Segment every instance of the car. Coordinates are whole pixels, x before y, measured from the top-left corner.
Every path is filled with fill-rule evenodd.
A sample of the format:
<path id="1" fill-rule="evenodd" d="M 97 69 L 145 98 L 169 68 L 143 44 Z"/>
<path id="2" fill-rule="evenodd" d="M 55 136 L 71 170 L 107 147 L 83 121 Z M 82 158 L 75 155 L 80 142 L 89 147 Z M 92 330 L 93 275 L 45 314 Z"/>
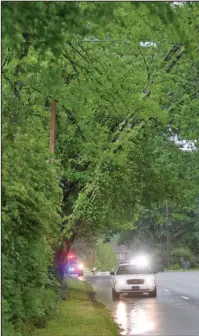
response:
<path id="1" fill-rule="evenodd" d="M 84 276 L 83 275 L 83 266 L 80 262 L 76 260 L 73 260 L 69 262 L 68 263 L 66 266 L 65 270 L 65 274 L 72 275 Z"/>
<path id="2" fill-rule="evenodd" d="M 148 293 L 150 297 L 157 297 L 157 289 L 155 277 L 151 269 L 148 265 L 140 266 L 135 264 L 129 263 L 124 263 L 119 265 L 115 271 L 110 273 L 112 277 L 111 281 L 112 287 L 112 296 L 113 300 L 117 300 L 120 298 L 120 294 L 125 293 L 123 294 L 134 293 Z"/>

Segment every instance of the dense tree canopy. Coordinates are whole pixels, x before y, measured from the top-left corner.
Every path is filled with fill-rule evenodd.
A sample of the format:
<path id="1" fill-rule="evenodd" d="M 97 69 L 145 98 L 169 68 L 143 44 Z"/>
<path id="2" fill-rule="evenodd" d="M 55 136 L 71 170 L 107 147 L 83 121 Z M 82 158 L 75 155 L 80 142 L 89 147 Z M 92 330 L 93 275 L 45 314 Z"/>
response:
<path id="1" fill-rule="evenodd" d="M 132 225 L 132 229 L 125 230 L 121 232 L 118 238 L 119 244 L 125 244 L 129 246 L 133 245 L 136 250 L 147 250 L 151 253 L 157 250 L 158 253 L 162 253 L 164 266 L 168 267 L 167 243 L 167 239 L 169 239 L 169 250 L 171 257 L 171 264 L 175 263 L 175 258 L 172 258 L 173 251 L 180 248 L 182 253 L 184 248 L 189 249 L 195 257 L 195 262 L 199 261 L 198 217 L 198 199 L 190 206 L 168 206 L 168 219 L 166 219 L 166 204 L 159 203 L 154 204 L 150 209 L 143 208 L 137 220 Z"/>
<path id="2" fill-rule="evenodd" d="M 11 327 L 16 322 L 35 320 L 50 313 L 54 299 L 53 282 L 49 280 L 48 269 L 52 263 L 53 249 L 60 236 L 91 236 L 133 226 L 131 221 L 138 217 L 141 208 L 166 199 L 172 204 L 190 204 L 198 195 L 198 132 L 199 120 L 197 111 L 199 99 L 198 90 L 198 29 L 199 7 L 197 3 L 186 3 L 182 6 L 174 6 L 168 3 L 116 3 L 46 2 L 4 2 L 2 6 L 2 37 L 3 149 L 3 256 L 4 282 L 3 295 L 5 314 L 5 335 L 11 335 Z M 57 101 L 57 138 L 54 160 L 50 160 L 49 141 L 50 106 L 53 99 Z M 195 142 L 196 151 L 184 153 L 172 139 L 173 136 Z"/>

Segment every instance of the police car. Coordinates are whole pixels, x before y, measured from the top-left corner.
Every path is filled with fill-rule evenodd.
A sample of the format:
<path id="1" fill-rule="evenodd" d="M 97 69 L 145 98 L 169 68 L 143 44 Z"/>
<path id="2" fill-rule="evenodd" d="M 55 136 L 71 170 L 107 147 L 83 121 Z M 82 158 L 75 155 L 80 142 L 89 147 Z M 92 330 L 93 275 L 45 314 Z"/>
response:
<path id="1" fill-rule="evenodd" d="M 111 282 L 112 286 L 112 296 L 114 301 L 120 298 L 120 294 L 137 293 L 148 293 L 150 297 L 157 297 L 157 287 L 155 277 L 150 267 L 147 262 L 144 258 L 138 258 L 130 262 L 125 262 L 120 264 L 115 271 L 110 273 L 112 276 Z"/>

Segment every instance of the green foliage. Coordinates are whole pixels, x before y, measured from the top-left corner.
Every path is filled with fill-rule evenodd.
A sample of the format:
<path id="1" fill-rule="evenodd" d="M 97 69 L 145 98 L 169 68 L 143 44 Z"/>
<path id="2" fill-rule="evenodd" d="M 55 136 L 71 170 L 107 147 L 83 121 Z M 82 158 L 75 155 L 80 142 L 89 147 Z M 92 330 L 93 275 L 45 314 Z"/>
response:
<path id="1" fill-rule="evenodd" d="M 96 244 L 95 253 L 95 266 L 97 270 L 102 271 L 109 271 L 114 270 L 118 263 L 116 253 L 111 245 L 111 244 L 99 242 Z"/>
<path id="2" fill-rule="evenodd" d="M 57 182 L 61 175 L 59 166 L 53 165 L 49 162 L 48 145 L 48 135 L 40 120 L 31 115 L 31 110 L 16 100 L 14 105 L 13 99 L 9 99 L 9 95 L 4 95 L 4 103 L 3 138 L 4 149 L 2 157 L 3 161 L 2 208 L 2 227 L 3 239 L 2 243 L 3 297 L 6 308 L 3 327 L 4 333 L 10 335 L 11 331 L 7 327 L 11 322 L 17 325 L 24 321 L 33 320 L 35 324 L 39 318 L 44 318 L 55 309 L 56 301 L 56 297 L 53 280 L 50 280 L 48 273 L 49 269 L 53 262 L 53 251 L 50 243 L 48 237 L 54 234 L 58 229 L 60 221 L 59 210 L 61 202 L 61 192 Z M 18 119 L 15 124 L 9 122 L 10 115 L 13 110 L 18 114 Z M 24 117 L 26 111 L 27 117 Z"/>
<path id="3" fill-rule="evenodd" d="M 170 268 L 170 270 L 177 270 L 181 269 L 181 266 L 177 263 L 173 264 Z"/>
<path id="4" fill-rule="evenodd" d="M 183 249 L 191 251 L 190 253 L 196 258 L 199 250 L 198 248 L 199 244 L 198 235 L 198 200 L 195 200 L 190 207 L 177 205 L 169 206 L 168 226 L 166 223 L 166 205 L 161 203 L 157 204 L 153 204 L 152 208 L 148 209 L 142 209 L 137 219 L 132 224 L 132 229 L 124 230 L 120 233 L 118 241 L 120 244 L 133 245 L 137 248 L 143 250 L 147 249 L 152 256 L 152 259 L 155 260 L 155 265 L 166 266 L 168 258 L 167 251 L 167 237 L 169 237 L 170 247 L 172 250 L 181 245 Z M 175 263 L 179 263 L 179 259 L 175 259 Z M 195 264 L 194 260 L 191 261 Z"/>
<path id="5" fill-rule="evenodd" d="M 54 285 L 49 279 L 48 268 L 52 263 L 54 245 L 60 237 L 60 225 L 62 221 L 62 236 L 96 236 L 136 226 L 143 208 L 149 209 L 152 204 L 163 203 L 166 199 L 175 209 L 176 205 L 189 206 L 198 195 L 198 152 L 185 153 L 170 139 L 175 133 L 180 139 L 197 140 L 199 120 L 197 112 L 199 100 L 198 91 L 198 3 L 191 3 L 177 8 L 168 3 L 155 4 L 141 3 L 120 3 L 38 2 L 4 2 L 2 6 L 2 38 L 3 152 L 2 220 L 3 224 L 3 274 L 4 332 L 11 336 L 13 325 L 45 317 L 54 307 L 56 300 Z M 49 152 L 50 105 L 54 98 L 57 102 L 57 140 L 53 164 Z M 145 221 L 139 224 L 143 235 L 145 228 L 153 236 L 164 235 L 164 227 L 151 223 L 158 217 L 157 224 L 161 224 L 163 214 L 157 216 L 153 213 L 149 222 Z M 198 242 L 198 220 L 195 220 L 193 238 Z M 156 43 L 145 47 L 140 45 L 145 41 Z M 176 216 L 176 222 L 181 223 L 182 219 Z"/>
<path id="6" fill-rule="evenodd" d="M 173 204 L 173 206 L 168 206 L 169 211 L 168 222 L 168 229 L 166 223 L 166 204 L 158 203 L 154 203 L 150 209 L 143 208 L 140 212 L 138 219 L 133 222 L 134 228 L 131 228 L 131 230 L 122 232 L 120 236 L 120 243 L 127 243 L 131 241 L 135 238 L 142 240 L 143 242 L 147 242 L 147 240 L 152 244 L 163 243 L 168 230 L 170 234 L 171 245 L 174 246 L 180 242 L 183 245 L 188 247 L 196 254 L 198 250 L 198 226 L 197 228 L 198 220 L 198 200 L 194 200 L 191 206 L 180 206 L 180 204 Z"/>
<path id="7" fill-rule="evenodd" d="M 174 264 L 179 263 L 177 264 L 181 264 L 183 260 L 188 261 L 192 264 L 190 265 L 194 264 L 195 260 L 195 258 L 192 252 L 186 247 L 177 247 L 171 251 L 172 261 Z"/>

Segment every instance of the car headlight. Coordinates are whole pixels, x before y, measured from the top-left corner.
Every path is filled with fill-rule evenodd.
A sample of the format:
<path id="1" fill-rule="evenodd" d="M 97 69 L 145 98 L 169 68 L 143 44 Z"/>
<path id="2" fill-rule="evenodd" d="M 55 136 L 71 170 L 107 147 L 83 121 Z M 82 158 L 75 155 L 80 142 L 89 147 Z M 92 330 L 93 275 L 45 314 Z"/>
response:
<path id="1" fill-rule="evenodd" d="M 84 267 L 83 264 L 79 264 L 78 266 L 80 270 L 83 270 Z"/>
<path id="2" fill-rule="evenodd" d="M 153 285 L 155 282 L 155 280 L 151 278 L 149 278 L 145 280 L 146 284 L 151 285 Z"/>
<path id="3" fill-rule="evenodd" d="M 121 285 L 125 282 L 120 280 L 119 280 L 115 280 L 115 284 L 117 285 Z"/>

